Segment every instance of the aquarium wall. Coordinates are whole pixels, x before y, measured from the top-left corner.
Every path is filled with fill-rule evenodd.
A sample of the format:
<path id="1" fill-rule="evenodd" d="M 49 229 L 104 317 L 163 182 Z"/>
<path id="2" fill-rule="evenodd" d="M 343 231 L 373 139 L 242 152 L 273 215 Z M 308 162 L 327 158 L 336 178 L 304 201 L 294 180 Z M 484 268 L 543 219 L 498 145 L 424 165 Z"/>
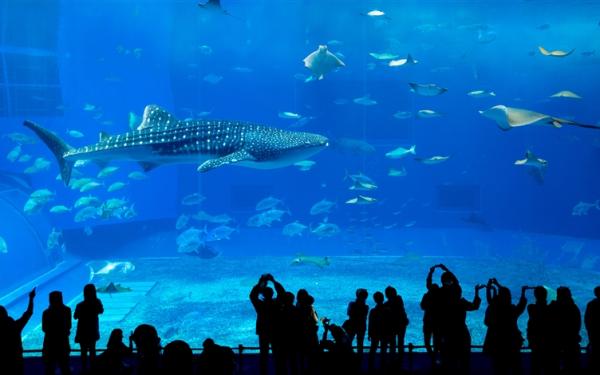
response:
<path id="1" fill-rule="evenodd" d="M 221 9 L 212 9 L 187 1 L 7 1 L 0 1 L 0 163 L 0 296 L 25 296 L 24 288 L 65 289 L 66 303 L 77 304 L 84 283 L 94 282 L 107 309 L 101 320 L 101 343 L 114 327 L 130 330 L 143 321 L 156 325 L 163 340 L 182 338 L 197 346 L 209 335 L 229 345 L 255 345 L 254 312 L 247 296 L 261 274 L 271 271 L 291 292 L 305 287 L 315 296 L 317 313 L 341 323 L 357 288 L 364 287 L 371 293 L 394 284 L 403 295 L 411 321 L 407 342 L 422 343 L 419 304 L 430 265 L 443 262 L 456 271 L 470 299 L 473 286 L 495 276 L 518 294 L 522 285 L 570 286 L 581 309 L 591 297 L 600 269 L 600 177 L 600 113 L 597 106 L 600 54 L 600 6 L 592 3 L 535 2 L 351 1 L 221 1 Z M 468 320 L 476 344 L 483 342 L 483 308 Z M 26 327 L 26 347 L 40 347 L 43 337 L 36 322 Z M 23 301 L 8 306 L 12 316 L 22 313 Z M 321 65 L 313 60 L 321 45 L 327 47 Z M 46 305 L 46 295 L 40 295 L 39 309 Z"/>

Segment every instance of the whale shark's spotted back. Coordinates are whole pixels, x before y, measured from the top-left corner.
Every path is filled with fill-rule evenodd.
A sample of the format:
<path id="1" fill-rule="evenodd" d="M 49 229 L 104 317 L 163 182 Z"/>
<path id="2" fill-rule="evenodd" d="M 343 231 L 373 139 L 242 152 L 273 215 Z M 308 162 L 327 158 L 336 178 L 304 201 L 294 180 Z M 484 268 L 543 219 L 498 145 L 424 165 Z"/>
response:
<path id="1" fill-rule="evenodd" d="M 273 168 L 289 165 L 313 154 L 329 144 L 327 138 L 316 134 L 300 132 L 293 132 L 246 122 L 219 120 L 190 120 L 180 121 L 166 111 L 155 105 L 150 105 L 145 108 L 142 124 L 134 131 L 112 136 L 105 133 L 100 133 L 99 143 L 78 148 L 72 148 L 54 134 L 30 122 L 25 121 L 25 126 L 29 127 L 42 139 L 55 155 L 61 166 L 64 182 L 68 183 L 71 167 L 75 160 L 85 159 L 106 162 L 114 160 L 133 160 L 138 162 L 147 170 L 161 164 L 170 163 L 195 162 L 202 163 L 198 169 L 203 172 L 226 164 L 237 163 L 258 168 Z"/>

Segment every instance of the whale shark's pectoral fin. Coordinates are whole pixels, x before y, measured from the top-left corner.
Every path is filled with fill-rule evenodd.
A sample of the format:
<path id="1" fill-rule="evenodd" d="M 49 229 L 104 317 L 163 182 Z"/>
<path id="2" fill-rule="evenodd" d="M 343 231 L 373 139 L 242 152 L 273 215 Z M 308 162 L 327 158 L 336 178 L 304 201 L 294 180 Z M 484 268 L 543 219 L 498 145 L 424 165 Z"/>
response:
<path id="1" fill-rule="evenodd" d="M 238 162 L 245 161 L 252 161 L 256 160 L 252 155 L 245 150 L 240 150 L 216 159 L 211 159 L 206 161 L 200 165 L 197 169 L 200 172 L 206 172 L 212 169 L 225 165 Z"/>

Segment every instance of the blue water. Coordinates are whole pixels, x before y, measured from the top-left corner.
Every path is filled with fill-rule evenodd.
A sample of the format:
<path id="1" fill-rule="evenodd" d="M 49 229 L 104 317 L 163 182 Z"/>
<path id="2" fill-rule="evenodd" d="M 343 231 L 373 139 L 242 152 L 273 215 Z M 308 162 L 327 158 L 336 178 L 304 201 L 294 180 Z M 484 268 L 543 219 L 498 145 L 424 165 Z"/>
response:
<path id="1" fill-rule="evenodd" d="M 294 290 L 311 283 L 348 285 L 347 290 L 315 291 L 319 309 L 339 321 L 356 287 L 382 288 L 397 281 L 412 313 L 411 340 L 418 342 L 420 314 L 417 308 L 430 256 L 458 259 L 466 285 L 497 276 L 517 291 L 522 282 L 572 285 L 581 307 L 591 295 L 600 266 L 600 210 L 593 207 L 583 216 L 572 215 L 578 202 L 593 203 L 600 198 L 600 130 L 571 127 L 532 126 L 504 131 L 477 112 L 501 104 L 594 125 L 599 123 L 600 5 L 588 2 L 492 1 L 447 2 L 443 1 L 225 1 L 222 6 L 229 14 L 207 12 L 191 1 L 1 1 L 0 5 L 0 132 L 34 135 L 21 125 L 24 119 L 36 121 L 76 147 L 96 143 L 101 130 L 113 135 L 129 131 L 130 112 L 140 117 L 146 104 L 158 104 L 177 117 L 250 121 L 279 128 L 321 134 L 329 138 L 332 146 L 311 158 L 317 164 L 308 172 L 294 167 L 266 170 L 227 166 L 199 175 L 194 164 L 161 166 L 139 181 L 126 177 L 140 166 L 130 162 L 113 163 L 120 169 L 90 193 L 104 201 L 110 198 L 124 199 L 135 208 L 135 218 L 74 221 L 78 208 L 61 215 L 48 212 L 53 205 L 71 206 L 83 194 L 56 180 L 59 168 L 43 143 L 22 144 L 20 154 L 32 155 L 28 162 L 0 158 L 0 235 L 6 242 L 6 252 L 0 252 L 0 296 L 17 289 L 66 260 L 85 270 L 89 261 L 129 261 L 137 267 L 132 273 L 115 272 L 110 278 L 123 282 L 157 282 L 154 288 L 138 301 L 122 324 L 128 329 L 142 319 L 169 328 L 172 322 L 158 319 L 150 306 L 172 303 L 174 316 L 184 316 L 196 309 L 187 305 L 220 298 L 225 288 L 231 288 L 237 308 L 231 315 L 245 321 L 239 331 L 228 330 L 219 309 L 198 310 L 208 319 L 194 328 L 180 327 L 161 333 L 163 339 L 181 336 L 193 342 L 218 330 L 223 342 L 253 344 L 252 312 L 245 299 L 255 277 L 273 268 Z M 209 243 L 220 255 L 213 259 L 196 259 L 177 252 L 175 223 L 182 214 L 191 215 L 201 211 L 233 217 L 231 238 Z M 339 54 L 346 66 L 325 75 L 323 80 L 304 82 L 310 74 L 301 61 L 323 43 Z M 269 196 L 280 198 L 287 213 L 270 228 L 254 228 L 247 225 L 258 201 Z M 361 172 L 374 180 L 378 188 L 363 194 L 377 199 L 376 204 L 356 206 L 344 203 L 357 195 L 346 175 Z M 416 260 L 403 266 L 415 275 L 408 280 L 389 269 L 381 273 L 391 281 L 369 281 L 381 258 Z M 297 253 L 319 256 L 352 256 L 327 267 L 290 269 L 289 264 Z M 528 149 L 549 162 L 542 183 L 531 176 L 525 167 L 513 165 Z M 424 165 L 410 157 L 395 161 L 384 155 L 398 146 L 416 145 L 417 157 L 451 156 L 438 165 Z M 22 208 L 32 191 L 46 188 L 56 195 L 38 214 L 26 215 Z M 202 280 L 202 297 L 173 297 L 173 290 L 189 281 L 183 274 L 202 275 L 213 275 Z M 368 55 L 372 52 L 414 56 L 418 64 L 392 68 Z M 449 90 L 431 98 L 410 92 L 408 82 L 434 83 Z M 322 239 L 308 232 L 326 219 L 342 228 L 337 236 Z M 281 233 L 283 225 L 297 220 L 310 228 L 300 237 L 288 238 Z M 535 280 L 512 271 L 528 269 L 529 265 L 553 274 L 549 280 Z M 310 206 L 323 199 L 337 203 L 328 215 L 310 215 Z M 365 153 L 340 147 L 343 138 L 364 142 L 375 149 Z M 310 119 L 301 127 L 277 115 L 286 110 Z M 59 247 L 48 251 L 46 242 L 52 228 L 63 233 Z M 23 173 L 40 156 L 51 162 L 47 169 L 34 173 Z M 196 192 L 207 198 L 198 206 L 181 205 L 182 198 Z M 563 58 L 542 55 L 537 47 L 575 52 Z M 19 144 L 3 135 L 0 148 L 5 156 Z M 100 168 L 92 163 L 77 170 L 94 180 Z M 441 117 L 424 119 L 415 115 L 420 109 L 435 109 Z M 577 93 L 582 99 L 549 97 L 562 89 Z M 473 90 L 494 91 L 495 97 L 473 98 L 466 94 Z M 356 105 L 352 100 L 367 95 L 378 103 L 371 106 Z M 470 261 L 487 263 L 486 271 L 474 276 Z M 364 16 L 371 9 L 384 10 L 388 19 Z M 113 182 L 126 182 L 124 189 L 110 193 L 105 190 Z M 388 177 L 389 168 L 406 169 L 405 177 Z M 398 119 L 393 116 L 398 110 L 412 113 L 409 119 Z M 67 130 L 80 130 L 84 138 L 69 137 Z M 78 290 L 71 290 L 65 298 L 77 302 Z M 203 228 L 205 224 L 191 219 L 187 227 Z M 19 314 L 19 302 L 8 306 L 12 314 Z M 147 261 L 145 257 L 180 259 Z M 111 280 L 96 277 L 98 286 Z"/>

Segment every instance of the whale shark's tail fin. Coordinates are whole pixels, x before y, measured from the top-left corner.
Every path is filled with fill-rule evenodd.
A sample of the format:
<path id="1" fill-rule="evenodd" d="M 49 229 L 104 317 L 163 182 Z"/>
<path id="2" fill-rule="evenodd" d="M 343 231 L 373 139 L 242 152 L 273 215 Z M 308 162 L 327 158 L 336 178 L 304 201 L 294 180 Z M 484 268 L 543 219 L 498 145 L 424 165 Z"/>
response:
<path id="1" fill-rule="evenodd" d="M 32 130 L 46 145 L 54 155 L 59 165 L 62 180 L 66 186 L 68 185 L 70 180 L 73 166 L 73 162 L 69 161 L 64 158 L 64 154 L 73 148 L 70 146 L 60 138 L 49 130 L 45 129 L 34 123 L 29 121 L 25 121 L 24 126 Z"/>

